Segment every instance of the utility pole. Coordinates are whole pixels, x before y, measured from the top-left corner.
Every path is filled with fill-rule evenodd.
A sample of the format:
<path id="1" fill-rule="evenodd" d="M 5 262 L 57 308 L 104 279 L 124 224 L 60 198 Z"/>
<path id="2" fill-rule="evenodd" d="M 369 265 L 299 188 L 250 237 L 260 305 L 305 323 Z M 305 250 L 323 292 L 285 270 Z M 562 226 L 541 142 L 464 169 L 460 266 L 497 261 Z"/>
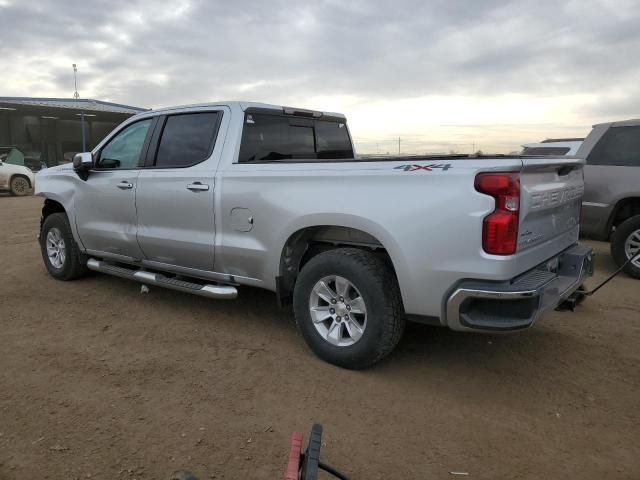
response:
<path id="1" fill-rule="evenodd" d="M 85 152 L 87 151 L 86 144 L 86 137 L 85 128 L 84 113 L 82 109 L 80 113 L 81 119 L 81 124 L 82 146 L 82 151 Z M 77 68 L 76 63 L 72 64 L 74 72 L 74 84 L 75 90 L 74 95 L 74 99 L 79 100 L 79 95 L 77 85 Z"/>
<path id="2" fill-rule="evenodd" d="M 401 139 L 399 135 L 398 140 L 398 155 L 402 154 L 401 153 Z"/>
<path id="3" fill-rule="evenodd" d="M 75 99 L 79 99 L 79 95 L 77 85 L 77 67 L 75 63 L 73 64 L 72 64 L 74 72 L 74 85 L 75 89 L 74 96 Z"/>

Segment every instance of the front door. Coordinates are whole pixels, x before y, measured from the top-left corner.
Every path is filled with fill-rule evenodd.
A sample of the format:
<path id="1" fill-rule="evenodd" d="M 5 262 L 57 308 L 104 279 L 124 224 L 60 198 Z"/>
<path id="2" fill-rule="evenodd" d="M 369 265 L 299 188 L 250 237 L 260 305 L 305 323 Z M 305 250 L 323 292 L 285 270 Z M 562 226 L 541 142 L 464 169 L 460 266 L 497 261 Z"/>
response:
<path id="1" fill-rule="evenodd" d="M 76 225 L 80 239 L 90 254 L 99 255 L 103 253 L 115 258 L 131 259 L 138 260 L 142 258 L 142 253 L 136 239 L 137 221 L 135 198 L 138 185 L 139 165 L 150 132 L 153 119 L 145 119 L 129 125 L 116 134 L 97 154 L 95 167 L 90 172 L 86 180 L 78 183 L 75 199 Z"/>
<path id="2" fill-rule="evenodd" d="M 174 114 L 160 119 L 152 142 L 145 166 L 140 172 L 136 202 L 138 217 L 138 227 L 137 238 L 145 258 L 149 262 L 206 271 L 213 271 L 215 238 L 214 209 L 214 181 L 216 162 L 222 141 L 215 150 L 217 133 L 223 115 L 222 110 Z"/>

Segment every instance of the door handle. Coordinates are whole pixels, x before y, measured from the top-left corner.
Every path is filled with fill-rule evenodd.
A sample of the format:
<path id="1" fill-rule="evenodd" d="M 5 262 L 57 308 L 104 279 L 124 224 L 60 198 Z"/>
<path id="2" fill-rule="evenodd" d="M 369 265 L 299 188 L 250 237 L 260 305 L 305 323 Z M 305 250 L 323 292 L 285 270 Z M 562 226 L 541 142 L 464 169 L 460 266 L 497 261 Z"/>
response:
<path id="1" fill-rule="evenodd" d="M 189 190 L 194 191 L 208 191 L 209 189 L 209 185 L 207 184 L 203 184 L 200 182 L 193 182 L 195 183 L 188 184 L 186 188 Z"/>
<path id="2" fill-rule="evenodd" d="M 125 181 L 123 181 L 118 184 L 117 185 L 118 188 L 123 189 L 131 189 L 133 188 L 133 184 L 129 182 Z"/>

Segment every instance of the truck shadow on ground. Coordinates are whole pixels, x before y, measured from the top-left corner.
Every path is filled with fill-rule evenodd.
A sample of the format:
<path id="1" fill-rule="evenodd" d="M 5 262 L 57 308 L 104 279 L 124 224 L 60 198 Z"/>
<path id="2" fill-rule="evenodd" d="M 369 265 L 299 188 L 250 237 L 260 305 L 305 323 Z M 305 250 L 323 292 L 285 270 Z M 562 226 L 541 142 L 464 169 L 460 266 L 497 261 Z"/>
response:
<path id="1" fill-rule="evenodd" d="M 409 322 L 404 335 L 396 349 L 389 357 L 365 372 L 372 372 L 376 375 L 392 375 L 400 371 L 424 371 L 458 372 L 471 377 L 480 371 L 492 370 L 505 372 L 516 371 L 521 374 L 542 364 L 548 369 L 562 368 L 565 362 L 562 357 L 567 353 L 588 348 L 583 338 L 555 328 L 557 321 L 572 318 L 578 323 L 580 312 L 573 313 L 550 313 L 530 330 L 506 335 L 490 335 L 475 333 L 454 332 L 446 328 L 428 326 Z M 161 310 L 180 317 L 181 322 L 213 336 L 240 329 L 244 332 L 238 339 L 243 348 L 253 348 L 259 343 L 262 348 L 291 351 L 302 362 L 320 362 L 307 347 L 296 329 L 293 312 L 290 307 L 278 309 L 274 294 L 264 290 L 248 287 L 240 287 L 238 300 L 217 301 L 153 287 L 150 293 L 137 298 L 153 305 L 153 310 Z M 94 274 L 82 281 L 92 291 L 110 290 L 117 295 L 130 296 L 132 301 L 139 290 L 139 284 L 99 274 Z"/>

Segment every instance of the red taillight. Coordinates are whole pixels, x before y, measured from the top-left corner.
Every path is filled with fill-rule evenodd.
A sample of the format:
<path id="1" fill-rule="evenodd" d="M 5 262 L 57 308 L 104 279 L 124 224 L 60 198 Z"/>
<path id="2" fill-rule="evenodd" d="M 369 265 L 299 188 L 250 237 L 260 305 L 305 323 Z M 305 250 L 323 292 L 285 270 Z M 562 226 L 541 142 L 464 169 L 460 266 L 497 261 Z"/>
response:
<path id="1" fill-rule="evenodd" d="M 486 253 L 498 255 L 510 255 L 516 252 L 517 246 L 519 218 L 520 188 L 519 173 L 481 173 L 476 176 L 475 187 L 477 191 L 495 197 L 495 210 L 483 220 L 483 248 Z"/>

